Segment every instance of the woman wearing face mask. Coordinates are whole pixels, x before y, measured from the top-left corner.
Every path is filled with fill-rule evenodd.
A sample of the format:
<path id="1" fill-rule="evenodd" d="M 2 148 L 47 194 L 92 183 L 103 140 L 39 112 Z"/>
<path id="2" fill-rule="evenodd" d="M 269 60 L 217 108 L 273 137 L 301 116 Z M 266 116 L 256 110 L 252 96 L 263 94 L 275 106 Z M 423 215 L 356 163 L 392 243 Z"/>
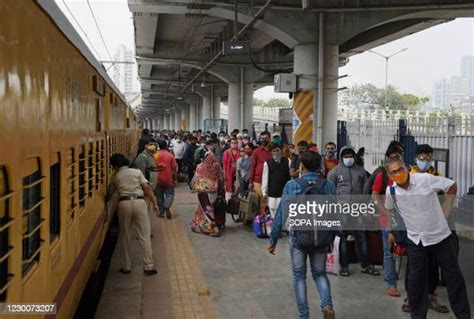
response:
<path id="1" fill-rule="evenodd" d="M 237 176 L 239 183 L 239 191 L 242 196 L 247 196 L 248 192 L 249 184 L 249 174 L 251 165 L 253 149 L 250 144 L 245 144 L 240 150 L 240 157 L 237 161 Z"/>
<path id="2" fill-rule="evenodd" d="M 235 189 L 234 184 L 235 186 L 237 161 L 240 157 L 238 142 L 236 138 L 232 138 L 230 141 L 230 149 L 226 150 L 224 153 L 223 165 L 224 171 L 225 190 L 226 192 L 226 200 L 230 199 Z"/>

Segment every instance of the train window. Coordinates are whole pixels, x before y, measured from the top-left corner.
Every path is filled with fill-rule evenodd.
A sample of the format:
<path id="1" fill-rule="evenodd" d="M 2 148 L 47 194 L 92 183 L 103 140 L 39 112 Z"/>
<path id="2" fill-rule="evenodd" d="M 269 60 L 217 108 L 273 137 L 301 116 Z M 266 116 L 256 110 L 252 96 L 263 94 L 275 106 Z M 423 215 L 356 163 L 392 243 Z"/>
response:
<path id="1" fill-rule="evenodd" d="M 67 155 L 67 196 L 68 200 L 67 204 L 68 218 L 67 224 L 71 223 L 74 218 L 76 208 L 77 204 L 76 199 L 76 179 L 77 181 L 76 169 L 75 148 L 73 147 L 68 150 Z"/>
<path id="2" fill-rule="evenodd" d="M 12 224 L 13 220 L 10 216 L 10 204 L 9 199 L 13 193 L 10 192 L 7 171 L 4 166 L 0 165 L 0 302 L 4 302 L 6 300 L 7 288 L 9 280 L 11 276 L 8 272 L 8 258 L 12 251 L 9 241 L 9 226 Z"/>
<path id="3" fill-rule="evenodd" d="M 41 229 L 44 219 L 41 218 L 41 207 L 44 201 L 44 197 L 42 197 L 42 184 L 45 179 L 41 173 L 40 158 L 30 158 L 25 163 L 26 174 L 23 178 L 23 244 L 22 261 L 23 259 L 22 272 L 24 277 L 40 259 L 40 248 L 43 242 L 40 237 Z"/>
<path id="4" fill-rule="evenodd" d="M 96 101 L 96 131 L 99 132 L 102 130 L 102 101 L 99 97 Z"/>
<path id="5" fill-rule="evenodd" d="M 105 173 L 105 144 L 104 140 L 101 140 L 100 145 L 100 154 L 101 152 L 100 159 L 101 170 L 100 179 L 101 183 L 105 182 L 104 181 Z"/>
<path id="6" fill-rule="evenodd" d="M 86 177 L 85 160 L 86 162 L 85 153 L 85 146 L 81 144 L 79 151 L 79 205 L 80 207 L 84 207 L 86 198 L 85 199 L 86 187 Z"/>
<path id="7" fill-rule="evenodd" d="M 94 186 L 94 144 L 90 143 L 88 147 L 88 162 L 87 160 L 88 166 L 87 164 L 88 170 L 88 196 L 92 198 Z"/>
<path id="8" fill-rule="evenodd" d="M 100 141 L 96 141 L 95 150 L 95 189 L 97 190 L 99 186 L 100 182 L 101 167 L 100 152 Z"/>
<path id="9" fill-rule="evenodd" d="M 61 207 L 60 209 L 61 197 L 61 177 L 60 154 L 58 153 L 52 155 L 50 170 L 50 242 L 52 241 L 60 235 L 60 215 Z"/>

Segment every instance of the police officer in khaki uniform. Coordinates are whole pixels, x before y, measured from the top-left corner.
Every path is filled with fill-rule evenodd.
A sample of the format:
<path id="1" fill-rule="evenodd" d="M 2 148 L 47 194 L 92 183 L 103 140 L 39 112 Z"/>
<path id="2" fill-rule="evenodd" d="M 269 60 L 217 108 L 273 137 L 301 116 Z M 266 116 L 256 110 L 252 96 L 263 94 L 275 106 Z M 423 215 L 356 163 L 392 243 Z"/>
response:
<path id="1" fill-rule="evenodd" d="M 122 248 L 122 267 L 119 271 L 125 274 L 130 273 L 132 264 L 130 258 L 130 245 L 132 226 L 135 226 L 139 242 L 143 250 L 144 268 L 145 275 L 153 275 L 158 272 L 154 267 L 154 262 L 150 237 L 150 223 L 147 206 L 144 194 L 151 200 L 153 210 L 156 216 L 158 212 L 158 208 L 156 200 L 148 182 L 140 170 L 129 167 L 129 163 L 123 154 L 114 154 L 110 159 L 110 163 L 114 169 L 115 173 L 110 183 L 106 199 L 107 202 L 115 191 L 118 193 L 119 200 L 117 208 L 120 228 L 119 237 L 119 241 Z"/>
<path id="2" fill-rule="evenodd" d="M 157 186 L 157 171 L 156 162 L 154 158 L 154 154 L 157 150 L 157 144 L 155 140 L 151 137 L 149 137 L 146 142 L 144 149 L 135 159 L 132 165 L 132 167 L 139 169 L 148 181 L 150 186 L 153 193 L 155 193 Z M 151 200 L 147 198 L 146 203 L 148 207 L 148 213 L 151 214 L 152 212 L 152 204 Z M 151 215 L 150 217 L 150 225 L 151 223 Z M 153 237 L 152 233 L 150 237 Z"/>

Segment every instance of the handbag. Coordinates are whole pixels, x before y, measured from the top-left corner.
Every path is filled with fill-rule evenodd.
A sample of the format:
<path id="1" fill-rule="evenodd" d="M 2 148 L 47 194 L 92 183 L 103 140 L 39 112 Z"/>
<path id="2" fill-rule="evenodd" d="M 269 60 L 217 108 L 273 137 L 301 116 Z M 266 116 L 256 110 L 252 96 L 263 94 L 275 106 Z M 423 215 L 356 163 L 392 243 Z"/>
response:
<path id="1" fill-rule="evenodd" d="M 222 196 L 217 196 L 217 197 L 214 203 L 213 204 L 214 214 L 225 214 L 227 210 L 227 204 L 225 200 Z"/>

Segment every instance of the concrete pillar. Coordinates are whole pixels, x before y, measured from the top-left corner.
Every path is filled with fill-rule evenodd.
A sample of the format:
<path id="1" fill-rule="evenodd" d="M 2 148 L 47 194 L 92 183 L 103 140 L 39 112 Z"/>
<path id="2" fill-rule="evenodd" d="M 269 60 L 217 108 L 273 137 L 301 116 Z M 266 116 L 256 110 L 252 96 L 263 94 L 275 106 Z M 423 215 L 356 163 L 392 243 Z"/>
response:
<path id="1" fill-rule="evenodd" d="M 321 127 L 322 134 L 321 139 L 321 145 L 330 141 L 337 143 L 337 117 L 338 95 L 338 71 L 339 67 L 338 46 L 330 44 L 325 44 L 324 49 L 324 81 L 322 114 Z"/>
<path id="2" fill-rule="evenodd" d="M 212 119 L 213 115 L 211 112 L 212 108 L 211 102 L 211 98 L 208 96 L 204 96 L 203 98 L 202 115 L 202 119 L 200 122 L 200 127 L 203 131 L 204 129 L 204 124 L 205 120 L 207 120 Z"/>
<path id="3" fill-rule="evenodd" d="M 170 130 L 174 130 L 175 128 L 175 113 L 173 112 L 171 112 L 169 118 L 170 119 L 169 122 L 169 128 Z"/>
<path id="4" fill-rule="evenodd" d="M 162 118 L 163 118 L 163 122 L 162 129 L 168 129 L 168 114 L 164 114 Z"/>
<path id="5" fill-rule="evenodd" d="M 191 133 L 193 130 L 197 130 L 198 116 L 198 109 L 199 105 L 198 103 L 196 104 L 191 104 L 189 107 L 189 124 L 188 129 Z"/>
<path id="6" fill-rule="evenodd" d="M 197 112 L 198 114 L 197 116 L 198 120 L 196 130 L 203 129 L 203 98 L 202 100 L 201 98 L 200 103 L 197 108 Z"/>
<path id="7" fill-rule="evenodd" d="M 228 101 L 228 128 L 229 132 L 235 129 L 241 130 L 244 128 L 251 130 L 253 119 L 253 87 L 252 83 L 244 83 L 243 92 L 243 104 L 241 104 L 241 97 L 240 82 L 229 82 Z"/>
<path id="8" fill-rule="evenodd" d="M 177 131 L 181 129 L 181 110 L 180 108 L 176 108 L 175 113 L 175 120 L 174 129 Z"/>
<path id="9" fill-rule="evenodd" d="M 188 130 L 189 122 L 189 111 L 188 113 L 189 106 L 186 105 L 186 106 L 183 105 L 181 109 L 181 122 L 180 124 L 181 130 Z"/>
<path id="10" fill-rule="evenodd" d="M 221 98 L 217 96 L 214 96 L 213 101 L 213 108 L 212 106 L 213 114 L 213 119 L 219 119 L 221 118 L 220 113 L 220 106 Z"/>

